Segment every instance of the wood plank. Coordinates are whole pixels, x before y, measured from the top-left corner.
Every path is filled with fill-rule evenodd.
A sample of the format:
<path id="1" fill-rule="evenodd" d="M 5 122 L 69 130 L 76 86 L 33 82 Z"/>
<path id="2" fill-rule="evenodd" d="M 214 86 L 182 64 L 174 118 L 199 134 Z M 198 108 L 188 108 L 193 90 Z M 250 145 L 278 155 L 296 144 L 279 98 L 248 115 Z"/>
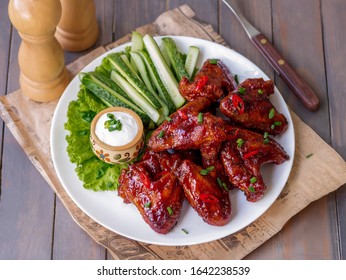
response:
<path id="1" fill-rule="evenodd" d="M 56 212 L 54 234 L 53 259 L 105 259 L 106 255 L 106 250 L 103 246 L 99 245 L 87 234 L 84 231 L 71 217 L 60 201 L 57 198 L 56 205 Z M 80 52 L 65 52 L 65 60 L 67 64 L 86 54 L 92 49 L 98 46 L 107 44 L 113 40 L 113 19 L 114 1 L 110 0 L 106 0 L 104 1 L 95 1 L 96 11 L 99 27 L 99 36 L 97 42 L 90 49 Z"/>
<path id="2" fill-rule="evenodd" d="M 317 92 L 322 101 L 322 106 L 317 113 L 311 113 L 301 106 L 281 79 L 276 79 L 278 87 L 289 105 L 311 126 L 326 140 L 329 141 L 329 134 L 328 101 L 326 93 L 326 87 L 321 24 L 320 9 L 318 1 L 311 0 L 293 1 L 272 0 L 273 26 L 273 42 L 286 59 Z M 337 258 L 336 234 L 335 206 L 334 195 L 332 194 L 313 203 L 297 215 L 291 219 L 281 232 L 256 252 L 251 253 L 247 258 L 265 258 L 270 257 L 282 259 L 328 259 Z M 269 250 L 266 254 L 262 255 L 264 249 Z"/>
<path id="3" fill-rule="evenodd" d="M 251 42 L 241 25 L 233 14 L 223 2 L 220 6 L 220 34 L 233 49 L 249 59 L 257 65 L 268 75 L 270 79 L 274 79 L 274 72 L 269 64 L 261 55 Z M 269 0 L 262 0 L 260 1 L 250 0 L 248 1 L 238 1 L 239 8 L 243 12 L 244 16 L 270 40 L 272 40 L 271 4 Z"/>
<path id="4" fill-rule="evenodd" d="M 280 0 L 272 0 L 273 18 L 273 40 L 277 49 L 305 81 L 309 84 L 319 97 L 321 102 L 321 106 L 318 112 L 309 112 L 299 103 L 292 92 L 280 78 L 277 79 L 277 84 L 286 101 L 296 113 L 320 135 L 324 139 L 328 142 L 330 141 L 328 103 L 325 73 L 320 8 L 319 1 L 309 0 L 295 1 L 295 2 Z"/>
<path id="5" fill-rule="evenodd" d="M 218 32 L 219 30 L 219 26 L 218 17 L 219 13 L 218 6 L 219 5 L 218 0 L 192 0 L 188 1 L 184 0 L 168 0 L 168 9 L 172 9 L 180 6 L 184 4 L 187 4 L 192 8 L 196 15 L 196 19 L 203 22 L 203 21 L 209 23 L 207 24 L 211 24 L 215 31 Z"/>
<path id="6" fill-rule="evenodd" d="M 346 133 L 345 128 L 346 112 L 345 85 L 344 87 L 345 79 L 346 51 L 345 47 L 346 41 L 346 34 L 345 32 L 346 20 L 344 16 L 346 13 L 346 2 L 342 0 L 333 0 L 331 1 L 322 1 L 322 11 L 324 38 L 324 45 L 326 69 L 328 86 L 328 92 L 331 128 L 332 145 L 346 160 Z M 346 259 L 346 214 L 346 185 L 337 191 L 337 214 L 339 235 L 340 259 Z"/>
<path id="7" fill-rule="evenodd" d="M 144 0 L 140 1 L 134 0 L 129 0 L 125 1 L 118 1 L 114 7 L 114 41 L 132 32 L 136 28 L 146 24 L 152 23 L 160 14 L 166 10 L 166 1 L 158 0 Z"/>
<path id="8" fill-rule="evenodd" d="M 2 173 L 1 204 L 0 218 L 1 222 L 0 235 L 0 259 L 50 259 L 51 254 L 52 232 L 54 209 L 54 194 L 50 188 L 30 161 L 7 128 L 5 128 L 4 139 L 4 144 Z M 7 92 L 11 92 L 19 88 L 18 79 L 19 73 L 17 57 L 19 45 L 21 41 L 16 30 L 12 34 L 8 82 Z M 3 17 L 8 19 L 7 14 Z"/>
<path id="9" fill-rule="evenodd" d="M 99 245 L 72 219 L 70 215 L 61 202 L 57 198 L 56 205 L 56 209 L 54 244 L 53 259 L 58 260 L 100 260 L 105 259 L 106 255 L 106 250 L 103 246 Z"/>
<path id="10" fill-rule="evenodd" d="M 6 91 L 7 84 L 8 66 L 8 62 L 10 46 L 11 30 L 11 26 L 10 22 L 7 17 L 7 9 L 8 1 L 0 0 L 0 19 L 5 19 L 0 21 L 0 95 L 5 95 Z M 4 124 L 2 120 L 0 120 L 0 137 L 1 145 L 3 142 L 3 130 Z M 1 181 L 0 183 L 0 205 L 1 203 Z M 2 159 L 2 149 L 0 149 L 0 156 Z"/>

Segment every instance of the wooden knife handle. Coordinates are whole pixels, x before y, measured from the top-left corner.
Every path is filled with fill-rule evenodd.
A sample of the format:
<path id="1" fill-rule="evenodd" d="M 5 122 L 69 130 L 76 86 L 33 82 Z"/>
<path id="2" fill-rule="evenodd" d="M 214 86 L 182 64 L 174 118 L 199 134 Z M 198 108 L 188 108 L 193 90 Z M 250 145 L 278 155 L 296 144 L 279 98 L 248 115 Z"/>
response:
<path id="1" fill-rule="evenodd" d="M 262 33 L 252 38 L 253 43 L 272 66 L 278 74 L 282 77 L 292 90 L 298 98 L 307 109 L 311 111 L 316 111 L 319 107 L 319 99 L 310 87 L 299 77 L 295 71 L 283 58 L 269 41 L 265 37 Z"/>

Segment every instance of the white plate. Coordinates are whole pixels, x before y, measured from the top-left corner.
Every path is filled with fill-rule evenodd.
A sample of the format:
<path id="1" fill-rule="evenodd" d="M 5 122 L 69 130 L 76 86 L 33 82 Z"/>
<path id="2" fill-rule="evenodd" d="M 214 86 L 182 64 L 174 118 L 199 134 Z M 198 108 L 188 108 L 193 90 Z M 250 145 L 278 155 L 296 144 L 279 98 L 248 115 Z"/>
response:
<path id="1" fill-rule="evenodd" d="M 288 130 L 282 135 L 276 138 L 290 156 L 289 160 L 280 165 L 268 164 L 262 167 L 262 173 L 268 188 L 264 196 L 259 202 L 253 203 L 247 202 L 241 191 L 234 190 L 230 193 L 232 209 L 232 219 L 228 225 L 220 227 L 211 226 L 203 222 L 194 210 L 185 201 L 180 219 L 174 229 L 166 235 L 156 234 L 143 220 L 139 212 L 133 204 L 124 204 L 121 198 L 117 196 L 117 191 L 96 192 L 84 189 L 82 183 L 78 178 L 75 169 L 75 165 L 70 162 L 66 151 L 67 145 L 65 138 L 68 132 L 64 128 L 69 102 L 76 99 L 80 83 L 79 78 L 75 77 L 66 89 L 58 104 L 53 118 L 51 130 L 51 150 L 53 162 L 58 176 L 67 193 L 80 208 L 84 212 L 101 225 L 119 234 L 135 240 L 153 244 L 174 246 L 198 244 L 215 240 L 227 236 L 240 230 L 250 224 L 264 213 L 273 203 L 281 192 L 288 178 L 292 167 L 295 145 L 294 131 L 291 117 L 285 102 L 277 88 L 271 99 L 276 108 L 285 115 L 288 120 Z M 257 66 L 238 53 L 221 45 L 200 39 L 185 37 L 173 37 L 179 48 L 186 53 L 189 46 L 194 45 L 199 47 L 201 51 L 198 67 L 208 58 L 219 58 L 227 65 L 233 74 L 237 74 L 240 81 L 249 78 L 261 77 L 269 79 Z M 86 66 L 82 71 L 93 71 L 108 53 L 105 53 Z M 129 44 L 125 44 L 110 51 L 114 52 L 122 50 Z M 186 229 L 188 234 L 183 233 L 182 229 Z M 155 39 L 160 43 L 160 38 Z"/>

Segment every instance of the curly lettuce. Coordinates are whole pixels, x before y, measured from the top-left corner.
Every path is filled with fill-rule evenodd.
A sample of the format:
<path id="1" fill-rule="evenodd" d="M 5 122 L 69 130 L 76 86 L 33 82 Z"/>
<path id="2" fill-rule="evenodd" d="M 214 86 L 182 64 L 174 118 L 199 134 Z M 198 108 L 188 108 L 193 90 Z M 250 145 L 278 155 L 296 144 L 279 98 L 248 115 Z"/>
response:
<path id="1" fill-rule="evenodd" d="M 92 120 L 96 114 L 107 107 L 103 102 L 89 92 L 84 86 L 81 86 L 80 90 L 77 96 L 77 100 L 74 100 L 69 103 L 67 114 L 67 121 L 64 125 L 65 129 L 71 132 L 66 136 L 67 146 L 67 151 L 70 161 L 76 164 L 76 168 L 75 170 L 79 178 L 83 183 L 83 187 L 95 191 L 116 190 L 118 186 L 118 179 L 123 168 L 127 168 L 128 164 L 120 164 L 114 165 L 108 164 L 98 159 L 94 154 L 91 148 L 89 137 L 90 137 L 90 126 Z"/>

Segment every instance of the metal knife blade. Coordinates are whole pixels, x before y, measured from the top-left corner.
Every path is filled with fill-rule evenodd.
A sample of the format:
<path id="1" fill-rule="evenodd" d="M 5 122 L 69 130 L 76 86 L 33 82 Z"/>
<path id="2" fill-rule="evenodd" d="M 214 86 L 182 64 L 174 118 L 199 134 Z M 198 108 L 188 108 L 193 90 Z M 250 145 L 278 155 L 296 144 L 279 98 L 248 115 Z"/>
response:
<path id="1" fill-rule="evenodd" d="M 297 97 L 306 108 L 311 111 L 316 111 L 319 107 L 319 99 L 312 89 L 301 79 L 293 68 L 286 62 L 282 56 L 274 47 L 263 34 L 252 25 L 248 21 L 243 15 L 240 10 L 237 4 L 236 0 L 222 0 L 226 5 L 233 13 L 239 21 L 245 30 L 252 42 L 260 52 L 266 59 L 271 65 L 274 69 L 283 79 L 288 85 Z"/>

